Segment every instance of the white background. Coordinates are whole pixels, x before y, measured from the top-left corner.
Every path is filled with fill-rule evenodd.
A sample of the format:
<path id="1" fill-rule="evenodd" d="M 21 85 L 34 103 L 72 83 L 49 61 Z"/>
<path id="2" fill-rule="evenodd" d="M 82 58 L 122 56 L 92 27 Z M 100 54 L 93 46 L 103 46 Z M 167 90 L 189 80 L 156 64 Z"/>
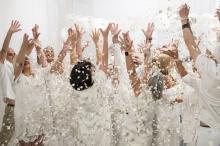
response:
<path id="1" fill-rule="evenodd" d="M 180 3 L 187 2 L 191 5 L 193 11 L 197 13 L 214 13 L 216 5 L 216 0 L 190 0 L 186 1 L 180 0 L 0 0 L 0 11 L 1 9 L 0 18 L 0 41 L 2 45 L 2 43 L 6 33 L 11 20 L 14 19 L 18 19 L 22 24 L 23 31 L 17 34 L 13 38 L 11 45 L 18 52 L 21 42 L 23 33 L 26 32 L 30 34 L 32 26 L 36 23 L 40 25 L 41 33 L 42 31 L 41 39 L 44 45 L 50 45 L 54 46 L 56 50 L 60 48 L 62 40 L 61 39 L 61 29 L 65 26 L 66 22 L 66 18 L 67 14 L 75 13 L 76 14 L 87 15 L 96 17 L 113 18 L 126 18 L 151 17 L 155 14 L 160 10 L 164 10 L 168 7 L 177 8 Z"/>

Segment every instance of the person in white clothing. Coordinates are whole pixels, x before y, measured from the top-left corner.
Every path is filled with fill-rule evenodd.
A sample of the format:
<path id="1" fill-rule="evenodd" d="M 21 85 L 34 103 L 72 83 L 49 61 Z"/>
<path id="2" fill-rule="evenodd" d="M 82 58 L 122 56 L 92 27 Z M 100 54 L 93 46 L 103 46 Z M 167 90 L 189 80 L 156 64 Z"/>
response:
<path id="1" fill-rule="evenodd" d="M 10 41 L 12 37 L 13 34 L 21 30 L 20 27 L 20 23 L 17 21 L 12 21 L 3 44 L 2 50 L 0 52 L 0 101 L 1 104 L 3 100 L 6 105 L 3 120 L 3 122 L 0 133 L 0 145 L 2 145 L 7 146 L 14 133 L 14 113 L 15 97 L 14 88 L 13 90 L 14 74 L 13 61 L 15 54 L 16 53 L 12 50 L 14 49 L 9 48 Z"/>
<path id="2" fill-rule="evenodd" d="M 196 91 L 199 97 L 202 102 L 202 107 L 200 111 L 200 115 L 199 118 L 201 122 L 199 131 L 199 135 L 197 143 L 198 146 L 205 146 L 210 145 L 215 146 L 219 146 L 220 142 L 219 137 L 220 139 L 220 46 L 216 47 L 212 56 L 210 52 L 208 53 L 209 55 L 201 53 L 195 40 L 196 40 L 193 34 L 190 26 L 189 17 L 189 8 L 187 4 L 183 4 L 180 8 L 179 12 L 181 19 L 183 34 L 184 40 L 187 47 L 190 55 L 195 64 L 197 70 L 201 77 L 196 79 L 197 80 Z M 220 11 L 217 9 L 217 15 L 220 20 Z M 216 41 L 220 42 L 220 40 Z"/>

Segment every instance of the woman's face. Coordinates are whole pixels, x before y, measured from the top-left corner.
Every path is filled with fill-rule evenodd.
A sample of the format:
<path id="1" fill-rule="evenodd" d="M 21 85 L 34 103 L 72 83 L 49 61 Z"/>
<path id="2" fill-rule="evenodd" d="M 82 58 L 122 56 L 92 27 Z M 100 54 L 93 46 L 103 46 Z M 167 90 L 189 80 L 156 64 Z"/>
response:
<path id="1" fill-rule="evenodd" d="M 25 57 L 24 63 L 23 70 L 24 71 L 28 69 L 30 69 L 31 66 L 30 61 L 28 57 Z"/>
<path id="2" fill-rule="evenodd" d="M 47 62 L 50 63 L 54 61 L 54 55 L 55 57 L 54 52 L 54 51 L 52 47 L 48 47 L 44 49 L 44 52 L 47 59 Z"/>

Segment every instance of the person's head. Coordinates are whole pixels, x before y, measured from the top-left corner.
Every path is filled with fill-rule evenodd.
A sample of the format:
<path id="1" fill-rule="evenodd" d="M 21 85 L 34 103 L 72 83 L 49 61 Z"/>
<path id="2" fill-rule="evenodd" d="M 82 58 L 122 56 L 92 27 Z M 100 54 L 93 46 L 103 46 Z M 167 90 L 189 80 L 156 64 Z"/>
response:
<path id="1" fill-rule="evenodd" d="M 93 76 L 94 69 L 95 71 L 95 67 L 91 62 L 84 60 L 82 61 L 80 61 L 75 64 L 71 72 L 70 77 L 70 83 L 72 87 L 76 90 L 80 91 L 90 88 L 94 83 L 92 75 Z"/>
<path id="2" fill-rule="evenodd" d="M 170 56 L 169 56 L 165 54 L 159 54 L 154 60 L 153 58 L 153 63 L 154 61 L 156 66 L 157 65 L 160 70 L 162 74 L 168 74 L 169 72 L 168 71 L 170 67 L 171 63 L 171 59 Z"/>
<path id="3" fill-rule="evenodd" d="M 51 46 L 47 46 L 49 47 L 44 48 L 44 52 L 47 59 L 47 62 L 50 63 L 54 61 L 54 57 L 55 55 L 54 50 Z"/>
<path id="4" fill-rule="evenodd" d="M 7 52 L 7 54 L 6 59 L 10 62 L 12 63 L 15 56 L 16 55 L 13 49 L 11 48 L 9 48 Z"/>
<path id="5" fill-rule="evenodd" d="M 24 62 L 24 64 L 22 72 L 23 73 L 27 75 L 27 74 L 30 75 L 31 75 L 31 65 L 30 60 L 26 55 Z"/>

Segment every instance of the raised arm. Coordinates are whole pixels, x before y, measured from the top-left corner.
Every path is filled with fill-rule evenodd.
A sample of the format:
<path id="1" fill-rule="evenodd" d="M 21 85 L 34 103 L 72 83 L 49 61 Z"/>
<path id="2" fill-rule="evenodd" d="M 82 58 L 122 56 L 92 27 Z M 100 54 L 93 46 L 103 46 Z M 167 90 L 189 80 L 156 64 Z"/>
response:
<path id="1" fill-rule="evenodd" d="M 142 48 L 144 56 L 144 74 L 143 79 L 144 83 L 147 83 L 148 81 L 148 76 L 150 68 L 150 66 L 148 65 L 150 65 L 149 61 L 150 61 L 151 50 L 150 49 L 152 45 L 152 43 L 151 45 L 152 37 L 155 27 L 154 23 L 148 23 L 147 28 L 146 30 L 142 29 L 142 31 L 145 37 L 145 42 L 141 45 L 139 46 Z"/>
<path id="2" fill-rule="evenodd" d="M 63 49 L 61 51 L 58 56 L 58 58 L 52 66 L 51 69 L 51 73 L 62 74 L 64 70 L 63 69 L 63 61 L 67 53 L 68 49 L 68 46 L 65 42 L 63 45 Z"/>
<path id="3" fill-rule="evenodd" d="M 130 39 L 129 32 L 125 33 L 123 33 L 123 42 L 124 46 L 123 46 L 125 50 L 126 62 L 127 71 L 129 75 L 129 78 L 131 82 L 132 87 L 134 91 L 135 96 L 138 96 L 140 93 L 141 86 L 141 82 L 137 75 L 135 68 L 135 65 L 132 57 L 132 53 L 133 41 Z"/>
<path id="4" fill-rule="evenodd" d="M 148 43 L 152 41 L 152 37 L 154 30 L 154 23 L 148 23 L 147 28 L 146 30 L 142 29 L 142 31 L 145 37 L 145 42 Z"/>
<path id="5" fill-rule="evenodd" d="M 7 53 L 11 39 L 13 34 L 21 30 L 20 28 L 20 24 L 19 21 L 15 20 L 16 21 L 13 21 L 12 20 L 11 25 L 8 31 L 3 44 L 2 48 L 0 52 L 0 62 L 3 63 L 4 63 L 4 62 L 6 58 Z"/>
<path id="6" fill-rule="evenodd" d="M 32 29 L 32 33 L 34 40 L 34 42 L 37 54 L 37 63 L 43 67 L 47 67 L 47 60 L 44 52 L 41 45 L 39 38 L 40 34 L 39 31 L 39 27 L 36 23 L 35 25 Z"/>
<path id="7" fill-rule="evenodd" d="M 195 61 L 197 57 L 200 53 L 198 46 L 196 42 L 196 39 L 193 34 L 190 26 L 189 17 L 188 18 L 190 9 L 189 6 L 186 4 L 185 4 L 181 6 L 179 11 L 180 19 L 181 17 L 182 28 L 184 40 L 190 54 L 191 58 Z"/>
<path id="8" fill-rule="evenodd" d="M 111 31 L 112 37 L 113 49 L 112 47 L 114 54 L 114 61 L 113 74 L 114 72 L 113 79 L 113 84 L 117 86 L 120 81 L 120 74 L 122 73 L 122 69 L 123 69 L 121 65 L 122 65 L 121 50 L 119 42 L 119 35 L 121 31 L 118 26 L 119 25 L 114 23 L 113 22 Z"/>
<path id="9" fill-rule="evenodd" d="M 79 28 L 81 27 L 75 24 L 75 27 L 77 35 L 76 48 L 77 55 L 79 59 L 82 59 L 83 55 L 82 38 L 85 33 L 83 29 L 84 28 Z"/>
<path id="10" fill-rule="evenodd" d="M 169 50 L 163 50 L 163 53 L 169 55 L 174 60 L 176 65 L 176 69 L 179 74 L 181 77 L 181 78 L 185 77 L 188 73 L 185 68 L 183 64 L 182 63 L 182 62 L 179 58 L 178 45 L 179 47 L 179 41 L 177 40 L 173 41 L 172 39 L 172 42 L 169 44 L 168 49 Z"/>
<path id="11" fill-rule="evenodd" d="M 108 36 L 111 29 L 112 25 L 113 24 L 109 23 L 107 28 L 104 30 L 100 29 L 101 32 L 103 37 L 103 44 L 102 59 L 101 68 L 107 75 L 108 71 L 108 51 L 109 47 L 108 40 Z"/>
<path id="12" fill-rule="evenodd" d="M 70 60 L 70 64 L 73 65 L 77 62 L 78 58 L 76 47 L 77 43 L 77 34 L 75 30 L 71 28 L 69 28 L 68 31 L 68 38 L 66 42 L 67 45 L 71 47 Z"/>
<path id="13" fill-rule="evenodd" d="M 95 46 L 96 50 L 96 65 L 99 65 L 101 63 L 102 59 L 102 53 L 99 40 L 100 40 L 100 34 L 99 30 L 95 29 L 94 29 L 92 33 L 93 34 L 90 34 L 91 37 Z"/>
<path id="14" fill-rule="evenodd" d="M 30 49 L 33 48 L 34 44 L 33 40 L 28 38 L 30 37 L 26 34 L 24 34 L 23 40 L 20 50 L 16 59 L 16 61 L 14 69 L 15 81 L 21 73 L 23 68 L 25 58 L 25 54 L 26 55 L 28 50 L 32 50 Z"/>

